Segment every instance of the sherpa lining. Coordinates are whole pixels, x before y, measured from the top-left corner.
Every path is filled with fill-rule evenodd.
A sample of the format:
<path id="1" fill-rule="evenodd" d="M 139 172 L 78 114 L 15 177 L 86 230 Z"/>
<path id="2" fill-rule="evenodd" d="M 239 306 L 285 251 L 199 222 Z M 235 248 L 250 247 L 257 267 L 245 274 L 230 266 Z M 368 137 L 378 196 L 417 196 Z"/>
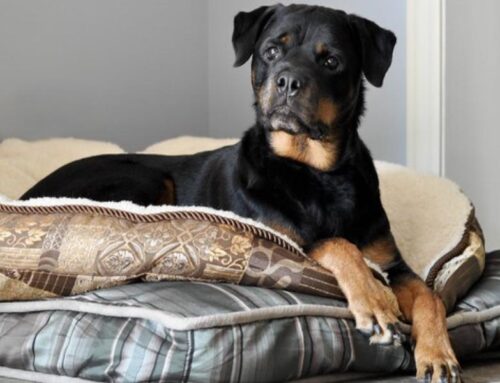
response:
<path id="1" fill-rule="evenodd" d="M 404 259 L 415 272 L 431 286 L 442 265 L 453 257 L 459 255 L 468 245 L 469 233 L 475 220 L 473 206 L 456 184 L 449 180 L 430 175 L 418 173 L 411 169 L 398 165 L 380 161 L 375 161 L 380 180 L 380 187 L 382 202 L 388 216 L 393 234 Z"/>
<path id="2" fill-rule="evenodd" d="M 15 199 L 25 192 L 41 179 L 62 165 L 80 158 L 106 153 L 111 154 L 124 153 L 124 150 L 115 144 L 106 142 L 69 138 L 56 138 L 34 141 L 27 141 L 15 138 L 8 138 L 0 142 L 0 193 Z"/>

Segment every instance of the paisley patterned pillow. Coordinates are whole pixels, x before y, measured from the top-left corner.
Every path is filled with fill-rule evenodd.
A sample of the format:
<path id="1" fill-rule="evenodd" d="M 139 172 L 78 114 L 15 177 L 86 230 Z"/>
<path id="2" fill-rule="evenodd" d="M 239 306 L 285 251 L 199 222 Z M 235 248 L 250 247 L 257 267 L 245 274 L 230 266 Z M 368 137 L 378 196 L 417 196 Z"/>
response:
<path id="1" fill-rule="evenodd" d="M 141 281 L 180 280 L 203 281 L 221 281 L 274 288 L 280 288 L 330 297 L 343 298 L 333 276 L 310 260 L 295 243 L 284 236 L 260 224 L 232 214 L 204 208 L 150 207 L 144 208 L 128 203 L 116 203 L 102 204 L 86 200 L 59 200 L 51 204 L 34 202 L 27 203 L 0 203 L 0 300 L 25 300 L 78 294 L 97 289 Z"/>

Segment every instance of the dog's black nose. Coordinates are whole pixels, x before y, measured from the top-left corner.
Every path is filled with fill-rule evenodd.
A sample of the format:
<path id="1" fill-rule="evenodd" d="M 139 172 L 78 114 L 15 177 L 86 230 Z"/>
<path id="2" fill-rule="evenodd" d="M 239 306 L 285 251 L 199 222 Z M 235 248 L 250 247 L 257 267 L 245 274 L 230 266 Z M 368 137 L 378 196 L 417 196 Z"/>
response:
<path id="1" fill-rule="evenodd" d="M 282 73 L 276 80 L 276 84 L 278 93 L 283 94 L 287 94 L 288 97 L 292 97 L 296 95 L 300 90 L 302 85 L 301 81 L 289 73 Z"/>

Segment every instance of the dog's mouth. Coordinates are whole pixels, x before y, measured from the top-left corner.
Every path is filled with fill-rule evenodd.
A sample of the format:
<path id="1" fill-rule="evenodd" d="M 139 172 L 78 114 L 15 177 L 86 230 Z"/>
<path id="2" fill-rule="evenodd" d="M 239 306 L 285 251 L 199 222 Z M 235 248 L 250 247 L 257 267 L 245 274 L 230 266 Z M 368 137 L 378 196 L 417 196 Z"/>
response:
<path id="1" fill-rule="evenodd" d="M 282 131 L 288 134 L 295 135 L 305 135 L 314 140 L 320 140 L 324 139 L 325 135 L 324 127 L 308 124 L 300 115 L 295 112 L 288 106 L 280 106 L 274 107 L 268 117 L 270 129 L 272 131 Z"/>
<path id="2" fill-rule="evenodd" d="M 290 134 L 302 134 L 306 133 L 310 130 L 307 125 L 296 113 L 292 111 L 290 107 L 286 106 L 279 106 L 274 108 L 270 114 L 269 119 L 271 130 L 276 131 L 283 131 Z"/>

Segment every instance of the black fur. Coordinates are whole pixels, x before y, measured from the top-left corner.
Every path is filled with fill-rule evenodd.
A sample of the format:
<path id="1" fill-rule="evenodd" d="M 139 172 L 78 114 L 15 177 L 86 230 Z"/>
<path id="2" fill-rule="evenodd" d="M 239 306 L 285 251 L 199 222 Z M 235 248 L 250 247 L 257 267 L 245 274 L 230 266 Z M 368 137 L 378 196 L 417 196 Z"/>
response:
<path id="1" fill-rule="evenodd" d="M 252 57 L 252 85 L 255 97 L 256 123 L 244 135 L 239 144 L 190 156 L 165 156 L 130 154 L 97 156 L 73 162 L 55 171 L 23 195 L 23 199 L 48 196 L 84 197 L 100 201 L 129 200 L 141 205 L 169 204 L 206 206 L 230 211 L 265 223 L 294 236 L 313 255 L 323 249 L 320 245 L 343 238 L 356 245 L 366 257 L 376 261 L 388 272 L 391 286 L 405 293 L 397 298 L 411 320 L 414 310 L 423 311 L 425 315 L 418 317 L 445 321 L 436 299 L 402 259 L 390 231 L 390 225 L 380 200 L 379 183 L 371 155 L 359 136 L 357 130 L 364 108 L 364 77 L 374 86 L 381 86 L 391 62 L 396 38 L 394 34 L 361 17 L 326 8 L 301 5 L 276 5 L 238 14 L 235 18 L 233 42 L 236 57 L 235 66 L 240 66 Z M 335 271 L 337 276 L 354 277 L 347 266 Z M 373 332 L 380 328 L 378 314 L 372 309 Z M 386 327 L 394 340 L 401 337 L 390 322 Z M 419 337 L 430 336 L 419 332 L 416 336 L 416 351 L 421 357 L 427 350 L 419 351 Z M 366 280 L 359 274 L 354 281 L 358 285 Z M 365 295 L 375 293 L 366 287 Z M 384 310 L 383 302 L 376 303 Z M 325 254 L 334 257 L 340 254 Z"/>
<path id="2" fill-rule="evenodd" d="M 304 57 L 286 61 L 288 70 L 306 74 L 310 85 L 315 91 L 341 105 L 340 120 L 335 126 L 314 126 L 313 122 L 301 120 L 306 133 L 313 137 L 334 134 L 340 156 L 329 171 L 321 171 L 299 162 L 275 155 L 269 143 L 270 131 L 268 117 L 256 103 L 257 123 L 245 133 L 241 142 L 235 145 L 190 156 L 165 156 L 130 154 L 97 156 L 76 161 L 62 167 L 41 181 L 23 195 L 21 199 L 48 196 L 84 197 L 99 201 L 129 200 L 142 205 L 157 204 L 161 197 L 166 179 L 174 180 L 176 205 L 201 205 L 226 210 L 267 223 L 272 222 L 294 230 L 303 238 L 305 247 L 309 248 L 323 239 L 341 236 L 361 247 L 390 233 L 389 223 L 381 204 L 377 177 L 369 151 L 358 136 L 357 127 L 364 108 L 362 73 L 376 86 L 380 86 L 391 60 L 395 39 L 393 34 L 362 18 L 321 7 L 276 5 L 272 7 L 262 7 L 250 13 L 241 13 L 236 16 L 233 40 L 236 56 L 236 65 L 241 65 L 253 55 L 254 91 L 277 72 L 278 65 L 285 65 L 284 59 L 275 66 L 265 63 L 261 55 L 262 44 L 278 29 L 285 30 L 300 27 L 295 48 L 313 47 L 319 41 L 338 46 L 334 49 L 342 56 L 342 70 L 325 72 L 320 61 L 316 69 L 300 63 L 309 53 L 302 51 Z M 311 99 L 302 99 L 296 108 L 310 107 Z"/>

